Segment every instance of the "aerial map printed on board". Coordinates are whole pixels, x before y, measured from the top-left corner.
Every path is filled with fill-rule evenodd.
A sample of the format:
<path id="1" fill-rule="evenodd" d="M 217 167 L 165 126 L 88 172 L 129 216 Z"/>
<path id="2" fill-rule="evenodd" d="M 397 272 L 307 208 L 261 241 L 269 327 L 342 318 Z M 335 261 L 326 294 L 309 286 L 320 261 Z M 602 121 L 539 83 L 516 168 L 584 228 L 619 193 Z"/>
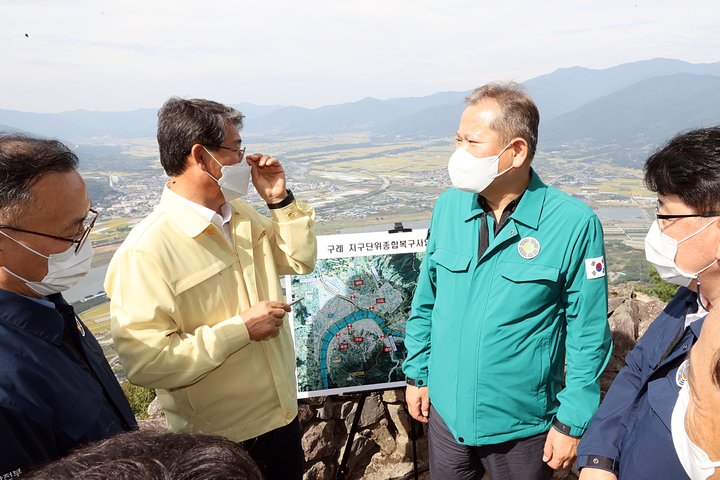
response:
<path id="1" fill-rule="evenodd" d="M 286 278 L 288 301 L 304 297 L 294 307 L 291 315 L 297 356 L 298 398 L 370 390 L 377 390 L 404 385 L 404 377 L 401 366 L 406 354 L 404 346 L 405 328 L 426 242 L 427 229 L 392 233 L 388 232 L 318 236 L 318 258 L 314 272 L 304 276 L 290 276 Z"/>

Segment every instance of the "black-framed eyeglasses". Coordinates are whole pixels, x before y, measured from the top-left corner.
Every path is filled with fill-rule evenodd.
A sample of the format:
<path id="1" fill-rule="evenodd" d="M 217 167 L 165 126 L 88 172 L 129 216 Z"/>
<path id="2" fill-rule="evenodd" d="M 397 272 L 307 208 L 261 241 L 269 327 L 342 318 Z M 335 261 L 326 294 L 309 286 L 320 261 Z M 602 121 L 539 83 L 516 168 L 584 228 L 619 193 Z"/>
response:
<path id="1" fill-rule="evenodd" d="M 720 212 L 708 212 L 697 214 L 659 214 L 660 204 L 659 199 L 656 204 L 656 208 L 655 213 L 656 219 L 661 220 L 665 220 L 683 218 L 703 218 L 720 217 Z"/>
<path id="2" fill-rule="evenodd" d="M 98 216 L 98 212 L 92 208 L 88 211 L 93 215 L 87 217 L 82 228 L 74 238 L 63 237 L 34 231 L 28 230 L 13 226 L 5 225 L 0 225 L 0 229 L 2 229 L 14 231 L 31 234 L 68 242 L 76 244 L 74 252 L 77 253 L 89 236 L 91 230 L 94 226 Z"/>

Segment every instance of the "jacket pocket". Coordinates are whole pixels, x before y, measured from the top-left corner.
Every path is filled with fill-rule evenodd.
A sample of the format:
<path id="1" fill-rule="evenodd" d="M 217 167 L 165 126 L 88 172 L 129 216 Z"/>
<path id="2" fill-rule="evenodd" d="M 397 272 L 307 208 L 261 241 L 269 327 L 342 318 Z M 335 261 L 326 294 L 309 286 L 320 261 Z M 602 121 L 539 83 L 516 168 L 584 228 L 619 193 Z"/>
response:
<path id="1" fill-rule="evenodd" d="M 559 268 L 547 265 L 506 262 L 500 266 L 500 276 L 493 286 L 496 300 L 510 306 L 511 318 L 507 321 L 512 322 L 532 317 L 545 318 L 557 315 L 558 303 L 562 287 Z"/>
<path id="2" fill-rule="evenodd" d="M 558 282 L 560 273 L 559 268 L 552 266 L 537 264 L 510 262 L 505 262 L 502 268 L 501 275 L 508 280 L 516 283 L 535 282 Z"/>
<path id="3" fill-rule="evenodd" d="M 468 283 L 469 277 L 472 273 L 469 269 L 471 261 L 471 257 L 453 252 L 445 249 L 439 249 L 431 254 L 430 258 L 436 265 L 435 271 L 437 284 L 441 290 L 436 296 L 433 308 L 433 332 L 441 337 L 449 330 L 456 327 L 464 316 L 464 310 L 467 299 Z"/>
<path id="4" fill-rule="evenodd" d="M 648 384 L 647 397 L 649 406 L 669 432 L 671 425 L 672 412 L 678 397 L 680 387 L 676 385 L 675 376 L 678 369 L 672 369 L 665 377 L 652 380 Z"/>
<path id="5" fill-rule="evenodd" d="M 449 250 L 441 248 L 432 253 L 431 256 L 432 261 L 451 272 L 467 272 L 471 261 L 471 257 L 453 252 Z"/>
<path id="6" fill-rule="evenodd" d="M 273 371 L 268 364 L 262 342 L 252 342 L 231 355 L 218 367 L 198 382 L 185 388 L 183 393 L 186 397 L 192 412 L 179 412 L 180 415 L 190 418 L 197 428 L 206 432 L 216 432 L 269 416 L 278 405 L 277 389 L 274 384 Z"/>
<path id="7" fill-rule="evenodd" d="M 534 427 L 546 421 L 549 408 L 548 399 L 549 387 L 549 341 L 544 338 L 529 343 L 521 349 L 498 341 L 489 353 L 493 357 L 481 359 L 484 372 L 480 381 L 481 394 L 484 406 L 477 411 L 486 419 L 488 429 L 493 435 L 519 431 Z"/>

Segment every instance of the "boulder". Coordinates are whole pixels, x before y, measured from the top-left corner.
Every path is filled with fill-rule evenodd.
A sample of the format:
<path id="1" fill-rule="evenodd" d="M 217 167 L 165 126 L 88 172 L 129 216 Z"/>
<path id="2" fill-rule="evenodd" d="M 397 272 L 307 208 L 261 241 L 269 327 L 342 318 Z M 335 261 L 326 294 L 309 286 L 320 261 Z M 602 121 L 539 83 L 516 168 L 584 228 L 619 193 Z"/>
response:
<path id="1" fill-rule="evenodd" d="M 382 401 L 387 404 L 403 403 L 405 402 L 404 387 L 402 388 L 384 391 L 382 397 Z"/>
<path id="2" fill-rule="evenodd" d="M 335 424 L 334 419 L 326 422 L 321 422 L 311 425 L 304 434 L 302 440 L 302 446 L 306 462 L 316 461 L 330 456 L 335 452 L 336 446 L 333 441 L 333 431 Z"/>
<path id="3" fill-rule="evenodd" d="M 304 473 L 303 480 L 332 480 L 334 477 L 335 469 L 334 465 L 323 462 L 316 462 L 311 465 Z"/>

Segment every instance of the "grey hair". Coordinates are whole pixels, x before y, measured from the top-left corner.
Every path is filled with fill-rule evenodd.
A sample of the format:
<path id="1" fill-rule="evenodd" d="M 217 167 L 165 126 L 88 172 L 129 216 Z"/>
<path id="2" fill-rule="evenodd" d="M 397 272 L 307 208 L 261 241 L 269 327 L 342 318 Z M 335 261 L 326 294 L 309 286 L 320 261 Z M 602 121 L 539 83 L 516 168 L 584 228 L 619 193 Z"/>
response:
<path id="1" fill-rule="evenodd" d="M 177 97 L 172 97 L 164 103 L 158 113 L 158 120 L 157 139 L 159 146 L 161 163 L 168 176 L 176 176 L 182 174 L 186 167 L 186 160 L 194 144 L 200 144 L 218 148 L 225 139 L 225 128 L 229 122 L 241 130 L 243 123 L 243 114 L 235 109 L 210 100 L 200 99 L 184 99 Z"/>
<path id="2" fill-rule="evenodd" d="M 490 83 L 477 88 L 466 97 L 465 101 L 467 106 L 474 106 L 482 100 L 487 98 L 495 100 L 498 104 L 500 109 L 500 114 L 489 127 L 498 133 L 503 144 L 507 144 L 512 139 L 518 137 L 522 138 L 528 143 L 528 160 L 532 161 L 536 151 L 538 139 L 538 129 L 540 117 L 538 109 L 534 102 L 521 85 L 514 82 L 507 82 L 503 83 Z"/>

